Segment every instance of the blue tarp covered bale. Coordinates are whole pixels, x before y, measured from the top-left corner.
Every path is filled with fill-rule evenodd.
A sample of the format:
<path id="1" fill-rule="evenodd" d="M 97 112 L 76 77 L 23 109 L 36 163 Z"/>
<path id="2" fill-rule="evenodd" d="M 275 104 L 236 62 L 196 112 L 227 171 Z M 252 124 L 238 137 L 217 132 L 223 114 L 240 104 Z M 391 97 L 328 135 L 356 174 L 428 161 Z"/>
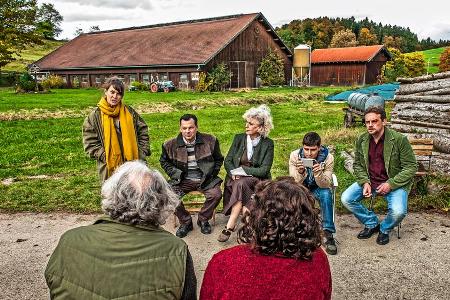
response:
<path id="1" fill-rule="evenodd" d="M 347 101 L 348 97 L 354 92 L 366 94 L 371 94 L 376 93 L 387 101 L 389 100 L 393 100 L 396 92 L 399 88 L 399 83 L 387 83 L 389 84 L 375 85 L 353 90 L 350 90 L 334 95 L 327 96 L 325 99 L 328 101 Z"/>

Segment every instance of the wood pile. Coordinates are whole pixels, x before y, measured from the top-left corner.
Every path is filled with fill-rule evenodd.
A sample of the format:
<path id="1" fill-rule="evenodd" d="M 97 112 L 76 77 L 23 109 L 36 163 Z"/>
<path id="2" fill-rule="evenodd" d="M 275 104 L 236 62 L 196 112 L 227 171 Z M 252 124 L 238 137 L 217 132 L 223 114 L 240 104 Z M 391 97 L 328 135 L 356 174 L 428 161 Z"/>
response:
<path id="1" fill-rule="evenodd" d="M 433 139 L 434 147 L 431 169 L 439 173 L 450 174 L 450 72 L 444 72 L 435 74 L 411 78 L 398 78 L 400 86 L 395 99 L 395 106 L 391 114 L 391 128 L 403 133 L 410 138 L 423 139 Z"/>

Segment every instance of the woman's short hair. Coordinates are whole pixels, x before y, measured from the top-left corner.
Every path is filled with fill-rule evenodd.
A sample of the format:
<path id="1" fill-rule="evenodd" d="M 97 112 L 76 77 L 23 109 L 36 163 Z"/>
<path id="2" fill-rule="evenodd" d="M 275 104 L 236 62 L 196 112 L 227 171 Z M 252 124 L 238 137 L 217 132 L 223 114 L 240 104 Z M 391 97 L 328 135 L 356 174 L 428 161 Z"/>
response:
<path id="1" fill-rule="evenodd" d="M 308 190 L 300 184 L 296 183 L 292 177 L 281 177 L 274 181 L 267 180 L 257 184 L 253 198 L 254 203 L 252 209 L 249 214 L 244 215 L 243 220 L 244 225 L 238 232 L 238 241 L 245 243 L 250 243 L 253 249 L 264 255 L 269 255 L 289 257 L 307 260 L 311 258 L 313 253 L 321 244 L 321 223 L 318 210 L 314 206 L 315 199 Z"/>
<path id="2" fill-rule="evenodd" d="M 243 115 L 243 117 L 246 121 L 251 118 L 256 119 L 261 127 L 260 132 L 261 136 L 266 137 L 270 134 L 270 130 L 274 128 L 272 118 L 269 107 L 263 104 L 257 107 L 253 107 L 246 111 Z"/>
<path id="3" fill-rule="evenodd" d="M 157 226 L 165 223 L 166 219 L 174 212 L 179 203 L 179 198 L 172 190 L 170 186 L 161 174 L 156 170 L 149 169 L 142 161 L 127 162 L 120 166 L 110 178 L 106 180 L 102 187 L 102 210 L 113 219 L 123 223 L 135 225 L 152 225 Z"/>
<path id="4" fill-rule="evenodd" d="M 108 90 L 111 86 L 122 96 L 124 95 L 125 89 L 124 84 L 118 77 L 114 76 L 107 79 L 103 85 L 104 90 Z"/>

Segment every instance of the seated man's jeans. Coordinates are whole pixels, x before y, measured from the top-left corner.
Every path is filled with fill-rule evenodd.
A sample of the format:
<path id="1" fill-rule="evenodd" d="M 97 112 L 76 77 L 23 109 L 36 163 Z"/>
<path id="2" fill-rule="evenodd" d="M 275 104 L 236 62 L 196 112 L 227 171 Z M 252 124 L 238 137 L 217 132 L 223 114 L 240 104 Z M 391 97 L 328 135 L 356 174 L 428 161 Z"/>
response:
<path id="1" fill-rule="evenodd" d="M 341 196 L 341 202 L 349 211 L 353 213 L 358 220 L 368 228 L 373 228 L 377 226 L 379 222 L 377 215 L 372 211 L 367 209 L 361 202 L 363 198 L 363 187 L 355 182 L 348 188 L 344 192 Z M 406 215 L 407 211 L 407 206 L 408 194 L 406 190 L 402 188 L 398 188 L 383 196 L 388 204 L 388 212 L 385 218 L 380 224 L 380 232 L 387 234 L 401 222 Z"/>
<path id="2" fill-rule="evenodd" d="M 317 187 L 317 188 L 310 190 L 318 201 L 321 209 L 322 219 L 322 226 L 323 230 L 326 230 L 332 233 L 336 233 L 335 226 L 333 220 L 333 201 L 332 194 L 330 188 L 321 188 Z"/>

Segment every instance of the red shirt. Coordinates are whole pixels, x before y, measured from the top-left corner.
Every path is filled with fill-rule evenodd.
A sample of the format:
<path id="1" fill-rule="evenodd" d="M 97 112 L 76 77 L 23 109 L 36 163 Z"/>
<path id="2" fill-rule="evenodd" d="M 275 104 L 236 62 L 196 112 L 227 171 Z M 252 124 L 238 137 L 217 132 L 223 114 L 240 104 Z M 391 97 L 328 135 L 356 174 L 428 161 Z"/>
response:
<path id="1" fill-rule="evenodd" d="M 375 143 L 374 137 L 370 136 L 369 148 L 368 152 L 369 164 L 368 168 L 371 185 L 373 191 L 381 184 L 385 182 L 389 179 L 385 166 L 384 157 L 383 158 L 384 140 L 385 136 L 383 132 L 383 136 L 379 139 L 378 143 Z"/>
<path id="2" fill-rule="evenodd" d="M 313 253 L 312 260 L 308 261 L 289 258 L 262 255 L 252 251 L 249 245 L 239 245 L 219 252 L 213 256 L 205 272 L 200 293 L 200 300 L 212 300 L 219 299 L 223 300 L 248 299 L 283 299 L 316 300 L 331 299 L 332 285 L 330 268 L 326 255 L 320 247 Z"/>

